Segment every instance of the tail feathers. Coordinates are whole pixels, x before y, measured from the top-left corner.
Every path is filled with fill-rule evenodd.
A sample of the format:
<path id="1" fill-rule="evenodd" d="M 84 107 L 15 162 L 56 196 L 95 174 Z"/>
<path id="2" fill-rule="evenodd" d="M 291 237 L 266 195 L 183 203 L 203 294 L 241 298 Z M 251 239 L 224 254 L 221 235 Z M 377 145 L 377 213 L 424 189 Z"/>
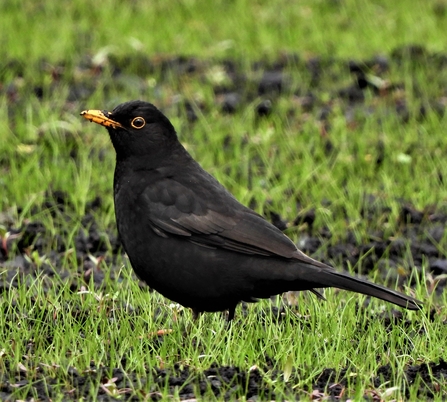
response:
<path id="1" fill-rule="evenodd" d="M 321 283 L 322 287 L 334 287 L 363 294 L 368 296 L 372 296 L 410 310 L 419 310 L 422 306 L 422 302 L 404 294 L 385 287 L 351 275 L 333 270 L 322 270 L 319 274 L 319 279 Z"/>

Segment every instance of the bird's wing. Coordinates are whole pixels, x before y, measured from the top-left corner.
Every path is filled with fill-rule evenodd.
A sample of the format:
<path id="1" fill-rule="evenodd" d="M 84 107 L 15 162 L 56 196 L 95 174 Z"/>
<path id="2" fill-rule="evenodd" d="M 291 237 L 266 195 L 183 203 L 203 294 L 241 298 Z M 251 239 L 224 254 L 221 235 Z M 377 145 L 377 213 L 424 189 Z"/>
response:
<path id="1" fill-rule="evenodd" d="M 163 237 L 182 236 L 187 240 L 205 247 L 222 248 L 248 254 L 267 256 L 280 256 L 286 258 L 295 258 L 314 265 L 321 265 L 297 249 L 293 242 L 278 229 L 256 213 L 241 204 L 215 180 L 207 180 L 207 186 L 196 186 L 192 182 L 187 186 L 173 179 L 164 177 L 148 186 L 141 195 L 145 205 L 148 207 L 150 224 L 155 233 Z M 204 178 L 197 178 L 197 185 Z"/>

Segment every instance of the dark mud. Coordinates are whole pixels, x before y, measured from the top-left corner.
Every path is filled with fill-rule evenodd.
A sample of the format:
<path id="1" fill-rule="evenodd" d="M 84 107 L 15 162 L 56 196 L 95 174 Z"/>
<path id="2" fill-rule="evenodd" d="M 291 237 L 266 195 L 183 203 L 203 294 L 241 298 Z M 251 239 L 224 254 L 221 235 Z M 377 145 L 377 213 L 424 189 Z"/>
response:
<path id="1" fill-rule="evenodd" d="M 97 400 L 104 401 L 127 400 L 131 401 L 146 400 L 159 401 L 167 388 L 172 396 L 178 394 L 181 399 L 194 400 L 199 396 L 213 395 L 224 400 L 275 400 L 277 397 L 271 389 L 271 381 L 283 381 L 282 374 L 272 371 L 267 382 L 264 372 L 271 367 L 252 368 L 248 373 L 237 367 L 213 365 L 199 374 L 188 367 L 176 366 L 169 370 L 154 368 L 148 372 L 146 377 L 142 378 L 131 372 L 125 372 L 121 369 L 102 366 L 98 368 L 93 362 L 88 370 L 81 372 L 72 367 L 65 371 L 56 366 L 38 365 L 33 368 L 33 373 L 10 368 L 7 360 L 4 366 L 9 375 L 0 372 L 0 400 L 7 400 L 16 388 L 32 384 L 28 397 L 44 401 L 60 396 L 60 382 L 69 391 L 64 394 L 67 400 L 78 400 L 83 397 L 91 398 L 91 389 L 98 389 Z M 349 399 L 349 389 L 355 386 L 355 372 L 347 368 L 337 371 L 328 367 L 315 377 L 311 389 L 294 390 L 291 384 L 285 392 L 289 400 L 299 400 L 304 391 L 313 400 L 324 400 L 337 401 Z M 436 397 L 447 380 L 447 362 L 441 359 L 438 363 L 418 364 L 406 366 L 403 373 L 408 385 L 420 384 L 418 394 L 422 401 Z M 393 379 L 393 369 L 389 364 L 378 368 L 373 379 L 373 386 L 377 388 L 385 384 L 393 385 L 389 382 Z M 365 401 L 382 401 L 382 396 L 372 388 L 363 395 Z M 411 398 L 407 388 L 404 392 L 407 398 Z M 296 372 L 292 371 L 291 379 L 295 379 Z M 10 382 L 11 378 L 15 378 L 15 382 Z M 150 389 L 149 393 L 141 389 Z"/>
<path id="2" fill-rule="evenodd" d="M 388 112 L 395 114 L 403 124 L 414 118 L 423 120 L 430 111 L 440 116 L 445 114 L 446 99 L 429 99 L 422 97 L 418 109 L 409 108 L 402 93 L 406 90 L 402 83 L 371 80 L 371 74 L 378 77 L 392 69 L 399 69 L 404 61 L 416 67 L 422 63 L 431 63 L 441 70 L 447 69 L 447 55 L 431 53 L 419 46 L 405 46 L 394 51 L 389 57 L 380 56 L 360 61 L 316 58 L 308 59 L 289 54 L 270 62 L 260 61 L 254 64 L 250 76 L 236 60 L 209 61 L 183 56 L 156 58 L 141 56 L 109 57 L 107 68 L 116 86 L 127 88 L 132 84 L 144 92 L 147 75 L 159 74 L 161 81 L 195 75 L 214 87 L 215 101 L 222 113 L 232 114 L 249 104 L 253 105 L 256 115 L 261 119 L 272 114 L 280 97 L 294 95 L 299 112 L 315 111 L 321 124 L 321 136 L 326 139 L 326 153 L 334 152 L 330 139 L 331 117 L 334 100 L 340 100 L 346 119 L 354 123 L 352 108 L 362 106 L 367 92 L 379 100 L 395 91 L 394 103 L 387 102 Z M 213 366 L 198 374 L 186 366 L 165 370 L 154 368 L 145 379 L 113 367 L 97 367 L 93 361 L 90 370 L 81 373 L 72 367 L 67 373 L 56 367 L 36 364 L 35 370 L 20 370 L 8 360 L 3 360 L 0 375 L 0 400 L 8 400 L 15 389 L 30 386 L 27 398 L 49 400 L 60 394 L 60 383 L 65 383 L 65 399 L 74 400 L 89 396 L 92 388 L 98 390 L 97 400 L 160 400 L 160 390 L 168 388 L 172 394 L 178 393 L 182 399 L 191 399 L 209 392 L 224 399 L 272 400 L 278 397 L 272 393 L 269 381 L 280 379 L 280 374 L 272 370 L 273 364 L 246 372 L 237 367 Z M 327 227 L 314 227 L 316 211 L 301 211 L 297 217 L 284 217 L 267 208 L 265 216 L 281 229 L 306 225 L 300 244 L 302 250 L 325 262 L 334 261 L 345 267 L 349 261 L 353 267 L 362 258 L 362 275 L 378 267 L 384 283 L 411 285 L 417 280 L 425 281 L 424 274 L 440 280 L 433 280 L 435 293 L 443 293 L 446 284 L 447 260 L 436 244 L 445 236 L 447 211 L 428 206 L 420 211 L 408 200 L 401 200 L 399 232 L 392 237 L 378 230 L 370 231 L 369 241 L 359 246 L 354 233 L 347 232 L 343 243 L 335 244 Z M 4 229 L 0 233 L 0 294 L 13 286 L 31 281 L 44 273 L 48 287 L 55 285 L 50 281 L 55 274 L 49 263 L 55 267 L 61 266 L 69 247 L 74 245 L 77 271 L 58 269 L 58 278 L 69 283 L 74 291 L 87 284 L 102 289 L 105 272 L 98 267 L 103 260 L 111 278 L 118 277 L 123 254 L 115 228 L 100 228 L 95 218 L 95 210 L 102 208 L 102 198 L 93 197 L 86 209 L 90 213 L 78 218 L 81 224 L 72 244 L 67 245 L 67 227 L 62 223 L 55 237 L 40 221 L 28 221 L 19 227 L 6 211 L 0 212 L 0 223 Z M 43 62 L 40 67 L 52 76 L 51 84 L 31 83 L 27 86 L 19 86 L 14 78 L 0 88 L 8 97 L 8 112 L 12 122 L 29 95 L 44 100 L 52 97 L 64 79 L 65 65 L 51 66 Z M 345 389 L 349 383 L 351 389 L 355 382 L 349 367 L 336 371 L 328 367 L 315 377 L 312 388 L 303 390 L 315 400 L 347 400 L 350 396 Z M 439 392 L 439 387 L 447 381 L 447 363 L 441 358 L 436 362 L 408 365 L 403 372 L 408 384 L 418 383 L 421 399 L 431 398 Z M 80 104 L 93 93 L 107 67 L 86 59 L 77 66 L 84 79 L 69 83 L 67 104 Z M 35 214 L 45 211 L 61 222 L 71 221 L 74 209 L 68 195 L 60 191 L 50 191 L 42 205 L 34 210 Z M 384 222 L 391 213 L 374 195 L 364 194 L 362 218 L 373 223 L 379 216 Z M 178 109 L 192 125 L 198 118 L 198 112 L 206 112 L 206 106 L 180 99 Z M 2 61 L 4 77 L 23 77 L 23 67 L 17 60 Z M 376 388 L 392 379 L 392 366 L 378 367 L 372 383 Z M 224 82 L 212 83 L 205 73 L 214 65 L 225 72 L 227 78 Z M 299 69 L 307 80 L 305 90 L 295 86 L 289 74 L 290 69 Z M 405 325 L 397 312 L 390 316 L 377 317 L 387 326 L 397 323 Z M 331 75 L 330 101 L 322 101 L 320 89 Z M 383 144 L 378 139 L 376 164 L 379 169 L 386 155 Z M 412 261 L 415 268 L 411 276 L 397 271 L 404 261 Z M 71 148 L 70 156 L 76 158 L 79 144 L 67 134 L 66 142 Z M 381 396 L 373 390 L 365 394 L 365 400 L 379 401 Z M 145 394 L 140 391 L 149 380 L 152 392 Z M 298 391 L 291 386 L 289 398 L 298 398 Z M 422 261 L 428 261 L 428 272 L 421 271 Z M 42 264 L 35 256 L 47 256 Z M 271 372 L 267 382 L 263 372 Z M 350 77 L 351 83 L 346 86 L 346 76 Z M 331 244 L 322 251 L 323 243 Z M 298 112 L 290 109 L 291 116 Z M 0 158 L 0 164 L 8 163 Z"/>

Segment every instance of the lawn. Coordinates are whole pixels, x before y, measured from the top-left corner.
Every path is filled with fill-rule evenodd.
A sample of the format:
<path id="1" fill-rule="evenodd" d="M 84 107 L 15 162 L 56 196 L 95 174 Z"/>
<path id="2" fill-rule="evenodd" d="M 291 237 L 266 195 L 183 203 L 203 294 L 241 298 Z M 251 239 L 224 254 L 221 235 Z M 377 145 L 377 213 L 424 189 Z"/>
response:
<path id="1" fill-rule="evenodd" d="M 290 2 L 282 1 L 139 1 L 67 2 L 15 0 L 0 4 L 0 191 L 0 400 L 256 400 L 323 400 L 327 398 L 383 400 L 445 399 L 447 373 L 445 290 L 447 267 L 447 223 L 446 159 L 447 53 L 444 30 L 447 25 L 447 4 L 444 0 L 399 2 L 339 0 Z M 424 301 L 423 311 L 409 312 L 357 294 L 331 289 L 325 291 L 326 303 L 308 293 L 292 294 L 238 307 L 234 322 L 228 326 L 223 313 L 209 313 L 194 322 L 190 311 L 158 295 L 135 277 L 119 242 L 115 224 L 112 186 L 115 155 L 106 130 L 79 117 L 83 109 L 109 109 L 130 99 L 144 99 L 160 107 L 175 126 L 181 141 L 192 155 L 240 200 L 284 230 L 302 250 L 315 258 L 402 291 Z"/>

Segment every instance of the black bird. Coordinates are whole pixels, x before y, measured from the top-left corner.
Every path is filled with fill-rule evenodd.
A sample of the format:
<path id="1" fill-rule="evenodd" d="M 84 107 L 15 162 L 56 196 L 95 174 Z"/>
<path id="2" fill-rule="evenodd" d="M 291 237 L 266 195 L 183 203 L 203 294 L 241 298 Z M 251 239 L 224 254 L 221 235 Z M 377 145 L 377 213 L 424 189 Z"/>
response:
<path id="1" fill-rule="evenodd" d="M 233 319 L 236 306 L 241 301 L 252 302 L 288 291 L 310 290 L 317 294 L 314 288 L 335 287 L 373 296 L 411 310 L 419 309 L 421 302 L 396 291 L 341 272 L 302 253 L 288 237 L 258 214 L 240 203 L 213 177 L 196 162 L 179 142 L 175 129 L 166 116 L 150 103 L 137 100 L 121 104 L 112 111 L 86 110 L 80 114 L 87 119 L 106 127 L 116 152 L 116 165 L 114 179 L 114 199 L 118 231 L 125 250 L 138 277 L 166 297 L 192 309 L 195 318 L 202 312 L 229 311 L 229 320 Z"/>

